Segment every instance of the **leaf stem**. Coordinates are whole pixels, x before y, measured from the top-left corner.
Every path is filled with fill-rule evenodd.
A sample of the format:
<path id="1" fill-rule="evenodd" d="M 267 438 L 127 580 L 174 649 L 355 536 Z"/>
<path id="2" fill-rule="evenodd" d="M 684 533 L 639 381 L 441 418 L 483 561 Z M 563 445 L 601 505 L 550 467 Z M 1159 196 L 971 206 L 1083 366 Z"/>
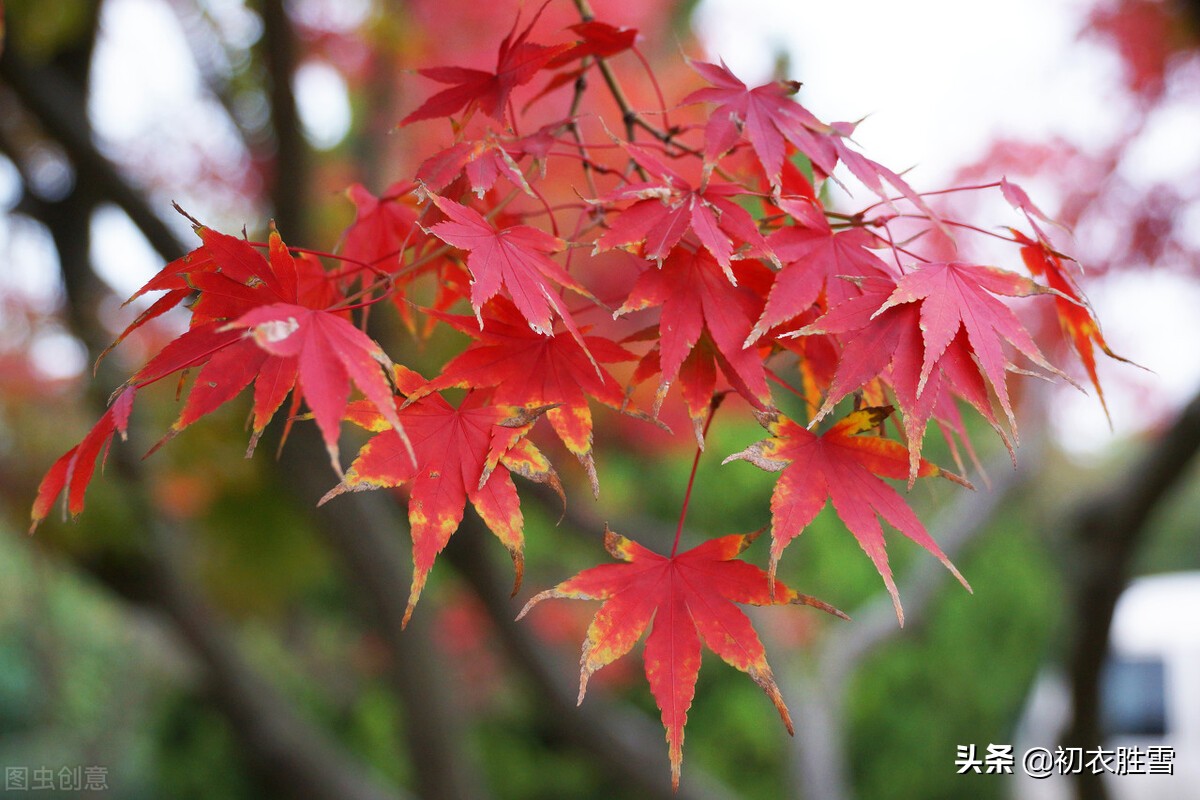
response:
<path id="1" fill-rule="evenodd" d="M 670 557 L 674 558 L 677 553 L 688 509 L 700 458 L 703 452 L 703 446 L 698 446 L 693 462 L 678 522 Z M 702 440 L 706 438 L 716 410 L 721 404 L 727 392 L 720 392 L 713 395 L 706 420 L 701 435 Z"/>
<path id="2" fill-rule="evenodd" d="M 921 198 L 961 192 L 972 191 L 981 191 L 1001 186 L 1001 182 L 996 181 L 991 183 L 957 187 L 952 187 L 944 189 L 915 193 Z M 903 196 L 886 198 L 876 202 L 868 206 L 858 213 L 862 215 L 877 207 L 885 204 L 889 205 L 894 202 L 905 199 Z"/>
<path id="3" fill-rule="evenodd" d="M 671 144 L 690 154 L 698 155 L 700 151 L 695 151 L 674 140 L 678 132 L 671 129 L 663 130 L 653 125 L 634 109 L 625 92 L 608 62 L 603 57 L 596 57 L 595 62 L 613 99 L 621 110 L 627 141 L 633 143 L 635 136 L 635 129 L 640 128 L 664 144 Z M 574 4 L 584 22 L 590 22 L 596 18 L 588 0 L 574 0 Z M 661 103 L 662 97 L 661 91 L 651 75 L 651 82 Z M 636 171 L 646 180 L 645 172 L 640 165 L 635 165 Z M 661 113 L 666 121 L 666 110 L 664 106 Z"/>

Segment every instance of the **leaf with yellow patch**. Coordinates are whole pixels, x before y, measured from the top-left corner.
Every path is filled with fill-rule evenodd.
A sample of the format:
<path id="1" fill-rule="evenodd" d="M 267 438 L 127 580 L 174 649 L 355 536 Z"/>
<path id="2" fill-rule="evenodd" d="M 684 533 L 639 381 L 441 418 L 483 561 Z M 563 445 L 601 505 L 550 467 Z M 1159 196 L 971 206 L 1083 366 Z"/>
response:
<path id="1" fill-rule="evenodd" d="M 404 623 L 409 619 L 436 558 L 460 524 L 468 500 L 512 556 L 516 573 L 514 591 L 520 586 L 523 570 L 523 518 L 510 470 L 532 480 L 547 483 L 562 495 L 555 472 L 536 448 L 523 438 L 546 408 L 525 409 L 487 405 L 483 393 L 472 392 L 456 409 L 438 394 L 429 394 L 395 411 L 405 427 L 415 453 L 415 462 L 393 428 L 388 428 L 385 417 L 366 403 L 352 403 L 347 418 L 369 430 L 380 431 L 362 448 L 339 485 L 322 497 L 321 504 L 344 492 L 408 486 L 408 514 L 413 545 L 414 576 Z M 398 366 L 396 384 L 402 391 L 415 389 L 420 377 Z"/>
<path id="2" fill-rule="evenodd" d="M 583 701 L 589 677 L 597 670 L 627 654 L 654 620 L 643 653 L 646 675 L 666 729 L 673 786 L 678 788 L 685 726 L 695 690 L 700 663 L 701 642 L 733 667 L 747 673 L 764 691 L 775 706 L 790 734 L 793 730 L 792 721 L 775 682 L 762 645 L 748 618 L 734 603 L 762 606 L 792 604 L 813 606 L 844 618 L 843 613 L 816 599 L 796 592 L 778 581 L 772 586 L 764 570 L 736 558 L 759 534 L 731 535 L 713 539 L 685 552 L 666 558 L 606 528 L 604 545 L 612 557 L 626 563 L 601 565 L 586 570 L 531 599 L 517 619 L 546 598 L 605 600 L 589 626 L 582 653 L 579 703 Z"/>
<path id="3" fill-rule="evenodd" d="M 879 478 L 903 479 L 909 475 L 909 454 L 904 445 L 884 437 L 861 435 L 878 426 L 893 412 L 891 406 L 866 408 L 849 414 L 819 437 L 782 415 L 762 415 L 771 436 L 724 460 L 746 460 L 765 470 L 782 473 L 771 497 L 772 539 L 770 574 L 772 581 L 783 550 L 818 515 L 828 499 L 880 573 L 892 597 L 898 619 L 903 625 L 903 612 L 887 558 L 883 534 L 877 515 L 937 557 L 969 591 L 969 585 L 926 531 L 917 516 L 894 489 Z M 941 476 L 968 486 L 965 480 L 921 458 L 917 464 L 919 477 Z"/>

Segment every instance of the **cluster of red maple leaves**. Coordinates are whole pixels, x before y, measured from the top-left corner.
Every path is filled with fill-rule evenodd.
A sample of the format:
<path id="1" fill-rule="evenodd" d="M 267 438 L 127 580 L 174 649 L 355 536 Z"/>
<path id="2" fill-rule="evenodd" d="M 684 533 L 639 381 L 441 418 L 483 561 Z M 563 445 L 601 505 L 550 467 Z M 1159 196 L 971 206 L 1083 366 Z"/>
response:
<path id="1" fill-rule="evenodd" d="M 35 528 L 61 493 L 71 514 L 79 513 L 98 458 L 116 433 L 125 434 L 136 391 L 172 375 L 194 371 L 191 388 L 167 439 L 253 386 L 251 447 L 286 402 L 286 426 L 311 418 L 322 435 L 339 482 L 321 502 L 351 491 L 405 486 L 415 566 L 408 611 L 411 615 L 435 560 L 459 525 L 468 500 L 510 553 L 521 581 L 523 520 L 513 474 L 563 490 L 549 460 L 527 435 L 543 417 L 597 488 L 590 400 L 652 423 L 676 386 L 702 446 L 718 395 L 736 393 L 754 410 L 770 436 L 725 461 L 740 459 L 781 474 L 773 494 L 769 572 L 736 558 L 755 536 L 727 535 L 665 557 L 609 531 L 605 545 L 619 562 L 594 567 L 534 597 L 522 613 L 548 596 L 603 600 L 583 644 L 580 700 L 591 673 L 627 653 L 650 626 L 644 654 L 647 677 L 666 726 L 674 783 L 678 783 L 684 727 L 704 644 L 762 686 L 790 729 L 789 718 L 751 621 L 734 604 L 803 604 L 841 613 L 774 580 L 785 547 L 829 502 L 876 566 L 904 620 L 888 564 L 880 518 L 935 555 L 966 585 L 895 488 L 881 480 L 940 476 L 966 482 L 920 457 L 930 421 L 965 440 L 959 401 L 973 408 L 1010 444 L 1017 430 L 1005 374 L 1017 368 L 1057 374 L 1005 299 L 1047 294 L 1094 384 L 1094 345 L 1108 351 L 1076 280 L 1078 267 L 1051 244 L 1046 219 L 1020 188 L 1004 180 L 972 190 L 998 190 L 1028 227 L 998 235 L 942 216 L 899 175 L 858 152 L 848 123 L 825 124 L 794 100 L 797 84 L 777 81 L 751 90 L 722 64 L 691 63 L 705 85 L 670 108 L 633 109 L 612 66 L 636 50 L 636 33 L 587 18 L 553 46 L 529 41 L 535 23 L 513 28 L 500 44 L 494 71 L 438 66 L 419 73 L 446 86 L 401 122 L 451 119 L 454 141 L 378 198 L 359 185 L 348 190 L 358 212 L 336 256 L 286 246 L 276 230 L 261 244 L 194 224 L 202 245 L 164 268 L 135 295 L 163 292 L 117 340 L 188 300 L 191 324 L 126 382 L 90 434 L 50 468 L 32 509 Z M 395 362 L 365 332 L 368 307 L 392 306 L 418 335 L 445 324 L 472 340 L 430 380 Z M 1003 239 L 1020 249 L 1026 274 L 954 260 L 953 238 L 963 232 Z M 572 98 L 568 111 L 532 133 L 520 134 L 515 91 L 528 85 L 543 106 L 554 93 Z M 852 216 L 826 207 L 844 179 L 860 182 L 878 201 Z M 344 420 L 375 434 L 344 471 L 337 446 Z M 598 114 L 578 112 L 583 95 L 603 91 L 620 114 L 614 135 Z M 772 397 L 782 390 L 800 395 L 811 413 L 803 423 L 782 415 Z M 551 199 L 543 189 L 548 173 L 573 175 L 573 196 Z M 611 293 L 618 262 L 633 278 L 618 290 L 617 309 L 597 298 Z M 816 425 L 852 394 L 855 408 L 819 434 Z M 616 337 L 602 335 L 626 314 L 648 326 Z M 644 409 L 632 389 L 656 378 L 657 389 Z M 470 390 L 457 408 L 439 393 L 453 386 Z M 670 125 L 668 117 L 700 111 L 700 121 Z M 884 435 L 893 407 L 899 409 L 896 439 Z M 624 384 L 608 366 L 635 363 Z M 914 227 L 939 246 L 919 251 Z"/>

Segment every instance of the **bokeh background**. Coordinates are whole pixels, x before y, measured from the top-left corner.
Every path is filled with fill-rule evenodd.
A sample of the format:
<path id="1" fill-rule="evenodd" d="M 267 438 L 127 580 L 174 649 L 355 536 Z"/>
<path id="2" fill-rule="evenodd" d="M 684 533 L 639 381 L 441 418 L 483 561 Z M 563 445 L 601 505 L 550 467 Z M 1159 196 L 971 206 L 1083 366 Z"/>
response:
<path id="1" fill-rule="evenodd" d="M 597 455 L 604 495 L 594 504 L 579 474 L 563 468 L 570 504 L 561 524 L 557 501 L 522 487 L 529 545 L 525 589 L 510 600 L 506 559 L 470 518 L 437 568 L 411 626 L 398 634 L 410 574 L 403 518 L 383 497 L 314 508 L 333 478 L 301 433 L 276 462 L 271 441 L 245 461 L 244 408 L 227 409 L 140 461 L 178 411 L 171 386 L 140 404 L 128 445 L 117 444 L 78 522 L 52 520 L 27 537 L 29 507 L 42 473 L 91 426 L 112 389 L 187 322 L 183 312 L 132 338 L 92 372 L 95 357 L 137 312 L 120 303 L 166 262 L 195 245 L 172 200 L 214 228 L 260 235 L 274 218 L 290 243 L 332 248 L 355 213 L 343 190 L 354 181 L 380 193 L 448 134 L 433 127 L 394 128 L 433 88 L 411 70 L 426 64 L 487 65 L 519 5 L 511 0 L 5 0 L 0 75 L 0 652 L 0 767 L 103 767 L 109 796 L 124 798 L 392 797 L 533 798 L 670 797 L 666 745 L 636 657 L 599 672 L 583 708 L 575 708 L 578 645 L 593 609 L 584 604 L 545 604 L 518 625 L 511 620 L 529 595 L 602 558 L 595 534 L 603 526 L 669 538 L 691 462 L 690 438 L 647 434 L 600 410 Z M 681 798 L 932 798 L 1033 796 L 1005 776 L 956 775 L 956 747 L 1005 743 L 1098 745 L 1107 740 L 1096 705 L 1114 602 L 1135 576 L 1200 569 L 1200 398 L 1200 7 L 1192 0 L 865 3 L 596 1 L 599 18 L 641 31 L 640 47 L 673 99 L 697 85 L 679 55 L 723 58 L 750 85 L 783 75 L 804 81 L 801 100 L 823 119 L 859 119 L 863 149 L 925 190 L 1010 176 L 1069 227 L 1109 344 L 1142 367 L 1101 363 L 1111 425 L 1094 394 L 1022 380 L 1019 467 L 986 431 L 975 438 L 990 484 L 975 494 L 918 486 L 909 499 L 975 588 L 971 597 L 905 541 L 891 550 L 909 623 L 899 630 L 877 576 L 828 511 L 790 548 L 783 577 L 851 613 L 851 625 L 779 609 L 755 615 L 799 730 L 789 740 L 756 685 L 714 659 L 704 667 L 689 720 Z M 708 535 L 751 530 L 766 524 L 773 475 L 711 463 L 701 466 L 689 526 Z M 1183 775 L 1165 783 L 1061 782 L 1062 796 L 1196 797 L 1200 789 Z M 1030 692 L 1054 675 L 1070 705 L 1051 725 L 1030 724 Z M 735 452 L 760 436 L 748 416 L 714 428 L 714 452 Z M 537 29 L 544 41 L 578 18 L 569 1 L 552 0 Z M 436 366 L 454 342 L 405 343 L 417 365 Z M 960 211 L 999 220 L 1001 208 L 983 204 Z M 78 795 L 61 781 L 42 797 Z"/>

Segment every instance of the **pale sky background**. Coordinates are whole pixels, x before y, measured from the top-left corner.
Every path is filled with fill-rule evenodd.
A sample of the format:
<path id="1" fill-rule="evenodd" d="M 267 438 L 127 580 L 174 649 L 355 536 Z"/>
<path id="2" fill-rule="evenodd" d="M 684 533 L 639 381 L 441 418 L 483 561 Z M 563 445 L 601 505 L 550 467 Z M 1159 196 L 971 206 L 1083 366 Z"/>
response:
<path id="1" fill-rule="evenodd" d="M 868 155 L 897 170 L 914 167 L 907 177 L 918 190 L 941 188 L 956 167 L 977 157 L 998 132 L 1037 138 L 1057 133 L 1081 142 L 1102 140 L 1119 123 L 1106 88 L 1116 83 L 1117 65 L 1112 56 L 1077 39 L 1085 3 L 1009 0 L 1000 7 L 952 0 L 813 2 L 806 0 L 702 0 L 696 19 L 712 60 L 721 57 L 751 86 L 769 78 L 778 51 L 789 51 L 791 76 L 805 82 L 799 99 L 823 120 L 866 118 L 855 137 Z M 108 0 L 97 50 L 91 115 L 103 142 L 127 144 L 109 149 L 115 157 L 131 152 L 154 159 L 139 143 L 194 136 L 195 126 L 204 125 L 203 149 L 214 161 L 237 165 L 233 132 L 214 128 L 177 17 L 161 0 Z M 1193 343 L 1200 340 L 1200 285 L 1163 275 L 1153 279 L 1129 278 L 1086 286 L 1114 349 L 1156 371 L 1150 375 L 1121 365 L 1101 364 L 1116 435 L 1126 435 L 1144 425 L 1144 391 L 1180 403 L 1200 386 L 1200 362 Z M 49 311 L 55 306 L 55 259 L 49 240 L 34 225 L 6 216 L 0 226 L 0 293 L 13 290 L 35 298 Z M 94 257 L 105 279 L 126 296 L 163 265 L 120 211 L 98 214 L 94 227 Z M 344 81 L 331 66 L 313 62 L 300 71 L 296 88 L 307 135 L 316 147 L 333 147 L 345 134 L 350 117 Z M 1174 109 L 1164 113 L 1138 166 L 1152 176 L 1177 174 L 1182 160 L 1200 161 L 1198 111 Z M 1056 419 L 1063 440 L 1082 455 L 1103 448 L 1112 438 L 1095 397 L 1065 392 Z M 34 343 L 46 372 L 62 375 L 86 370 L 83 353 L 65 334 L 50 332 Z M 228 38 L 249 43 L 257 36 L 257 20 L 232 0 L 209 0 Z M 364 0 L 301 0 L 299 12 L 331 15 L 351 29 L 369 6 Z M 9 204 L 17 185 L 12 165 L 0 158 L 0 200 Z M 234 226 L 241 210 L 233 203 L 228 209 Z"/>
<path id="2" fill-rule="evenodd" d="M 798 98 L 823 120 L 867 118 L 854 134 L 866 154 L 897 170 L 914 167 L 906 176 L 918 191 L 942 188 L 954 169 L 979 157 L 1000 133 L 1036 140 L 1058 135 L 1085 144 L 1106 142 L 1118 129 L 1123 109 L 1113 102 L 1112 86 L 1119 84 L 1119 64 L 1113 54 L 1077 36 L 1092 3 L 1075 0 L 1009 0 L 1000 6 L 950 0 L 858 0 L 836 3 L 801 0 L 703 0 L 696 21 L 711 58 L 722 57 L 749 86 L 769 79 L 778 51 L 788 51 L 791 77 L 805 83 Z M 1084 284 L 1111 348 L 1153 371 L 1149 374 L 1100 357 L 1099 371 L 1114 422 L 1111 432 L 1097 398 L 1068 389 L 1058 393 L 1053 421 L 1062 444 L 1083 458 L 1157 420 L 1147 418 L 1146 396 L 1162 398 L 1169 407 L 1181 404 L 1200 388 L 1200 283 L 1161 273 Z M 1193 172 L 1200 168 L 1200 108 L 1191 103 L 1165 107 L 1154 119 L 1132 164 L 1147 182 Z M 1200 237 L 1199 213 L 1191 229 Z"/>

